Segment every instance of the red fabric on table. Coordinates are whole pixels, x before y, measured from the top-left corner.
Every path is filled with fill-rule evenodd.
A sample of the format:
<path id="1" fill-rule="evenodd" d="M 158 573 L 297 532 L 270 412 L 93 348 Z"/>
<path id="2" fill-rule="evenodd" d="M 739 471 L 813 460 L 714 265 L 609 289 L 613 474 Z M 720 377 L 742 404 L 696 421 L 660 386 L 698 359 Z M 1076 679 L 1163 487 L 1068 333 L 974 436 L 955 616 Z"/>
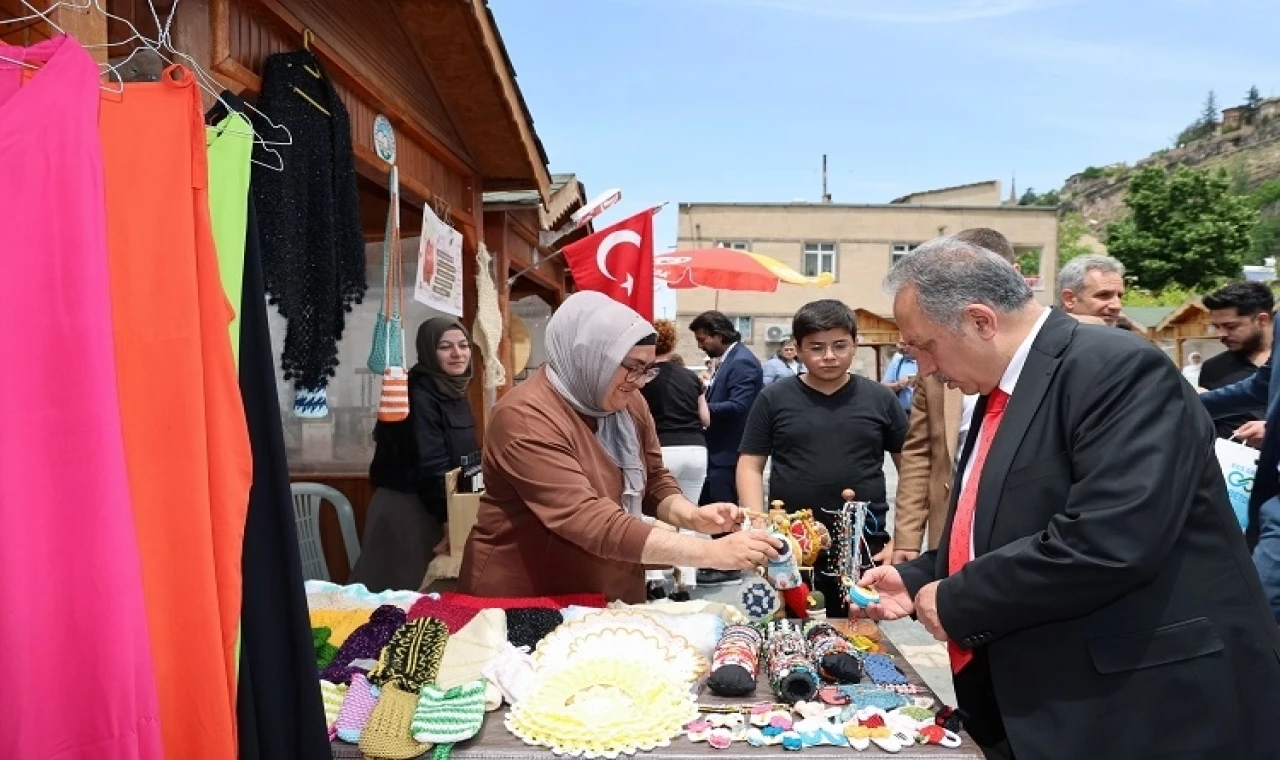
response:
<path id="1" fill-rule="evenodd" d="M 537 607 L 559 610 L 572 606 L 604 608 L 607 603 L 603 594 L 574 594 L 517 598 L 481 597 L 453 592 L 441 593 L 441 600 L 451 604 L 479 609 L 495 608 L 506 609 Z"/>
<path id="2" fill-rule="evenodd" d="M 455 633 L 467 624 L 480 612 L 482 608 L 462 605 L 443 600 L 438 600 L 425 596 L 414 603 L 408 612 L 408 622 L 428 617 L 437 619 L 444 623 L 450 634 Z"/>

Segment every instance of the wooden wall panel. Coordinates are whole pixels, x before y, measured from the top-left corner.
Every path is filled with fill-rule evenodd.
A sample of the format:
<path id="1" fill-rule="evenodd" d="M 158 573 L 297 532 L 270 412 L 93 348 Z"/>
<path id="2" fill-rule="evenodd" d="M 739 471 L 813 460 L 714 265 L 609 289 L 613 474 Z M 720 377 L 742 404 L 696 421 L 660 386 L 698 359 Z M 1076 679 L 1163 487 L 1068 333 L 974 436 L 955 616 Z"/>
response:
<path id="1" fill-rule="evenodd" d="M 397 130 L 397 162 L 404 185 L 403 194 L 418 201 L 440 198 L 456 211 L 467 214 L 472 212 L 471 178 L 452 169 L 403 130 Z M 295 32 L 272 17 L 271 12 L 247 0 L 234 0 L 228 4 L 227 45 L 230 58 L 249 72 L 257 74 L 268 56 L 298 49 L 300 45 Z M 337 91 L 349 113 L 358 159 L 373 153 L 372 131 L 373 121 L 380 109 L 356 94 L 341 72 L 328 67 Z M 344 38 L 319 24 L 332 22 L 329 17 L 316 14 L 306 22 L 318 24 L 311 28 L 323 45 L 333 44 L 335 52 L 348 52 L 340 46 Z M 419 125 L 430 129 L 439 117 L 426 114 L 435 106 L 417 114 Z M 383 80 L 379 74 L 372 74 L 371 79 L 401 99 L 394 82 Z M 372 63 L 347 60 L 367 74 L 366 67 L 377 68 Z M 253 80 L 244 84 L 255 92 L 261 83 L 256 77 L 245 77 Z M 288 4 L 292 13 L 296 4 L 291 0 Z M 371 178 L 386 181 L 384 176 Z M 381 162 L 375 164 L 381 171 Z"/>

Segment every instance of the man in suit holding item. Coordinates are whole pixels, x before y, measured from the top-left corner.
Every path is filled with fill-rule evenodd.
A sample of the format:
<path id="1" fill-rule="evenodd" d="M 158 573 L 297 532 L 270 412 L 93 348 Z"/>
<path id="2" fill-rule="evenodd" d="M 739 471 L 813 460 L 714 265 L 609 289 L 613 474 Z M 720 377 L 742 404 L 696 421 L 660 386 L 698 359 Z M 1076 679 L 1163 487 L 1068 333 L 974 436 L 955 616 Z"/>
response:
<path id="1" fill-rule="evenodd" d="M 736 471 L 739 454 L 738 450 L 752 405 L 763 386 L 763 370 L 759 361 L 746 346 L 741 345 L 741 336 L 727 316 L 718 311 L 707 311 L 696 317 L 689 325 L 700 349 L 713 359 L 718 359 L 718 366 L 710 379 L 706 393 L 711 422 L 705 433 L 708 462 L 708 467 L 700 504 L 724 502 L 737 504 Z M 697 577 L 698 586 L 723 585 L 740 581 L 740 573 L 712 570 L 698 570 Z"/>
<path id="2" fill-rule="evenodd" d="M 939 238 L 898 261 L 886 279 L 903 339 L 915 350 L 922 374 L 943 373 L 951 387 L 981 395 L 953 486 L 954 499 L 938 550 L 901 565 L 873 568 L 861 580 L 881 595 L 865 612 L 877 620 L 916 616 L 937 639 L 948 641 L 959 707 L 967 714 L 966 727 L 988 757 L 1033 759 L 1221 757 L 1280 760 L 1272 708 L 1280 691 L 1280 637 L 1236 522 L 1214 452 L 1214 426 L 1190 387 L 1161 351 L 1132 333 L 1080 324 L 1061 312 L 1040 306 L 1018 271 L 994 254 L 954 238 Z"/>
<path id="3" fill-rule="evenodd" d="M 918 557 L 922 548 L 936 549 L 944 525 L 950 498 L 950 486 L 959 449 L 969 427 L 977 397 L 949 388 L 939 378 L 917 376 L 907 436 L 900 455 L 894 517 L 892 563 L 904 562 Z M 1014 248 L 1003 234 L 991 228 L 970 228 L 957 233 L 956 238 L 989 250 L 1014 265 L 1016 260 Z"/>

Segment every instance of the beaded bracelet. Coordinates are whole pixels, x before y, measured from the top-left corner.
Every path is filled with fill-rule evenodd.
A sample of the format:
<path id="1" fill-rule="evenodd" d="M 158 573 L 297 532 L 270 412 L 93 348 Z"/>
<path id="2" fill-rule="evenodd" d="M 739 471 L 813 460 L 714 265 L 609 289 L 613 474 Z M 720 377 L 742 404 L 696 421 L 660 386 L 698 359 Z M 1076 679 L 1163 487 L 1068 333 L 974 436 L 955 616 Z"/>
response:
<path id="1" fill-rule="evenodd" d="M 799 629 L 791 622 L 783 620 L 772 623 L 768 630 L 768 638 L 764 648 L 770 684 L 779 698 L 788 703 L 812 700 L 817 691 L 819 679 L 806 639 Z"/>
<path id="2" fill-rule="evenodd" d="M 708 688 L 717 695 L 731 697 L 743 696 L 754 691 L 757 679 L 761 649 L 764 639 L 760 631 L 750 626 L 742 625 L 734 625 L 726 627 L 712 657 L 712 671 L 707 683 Z"/>

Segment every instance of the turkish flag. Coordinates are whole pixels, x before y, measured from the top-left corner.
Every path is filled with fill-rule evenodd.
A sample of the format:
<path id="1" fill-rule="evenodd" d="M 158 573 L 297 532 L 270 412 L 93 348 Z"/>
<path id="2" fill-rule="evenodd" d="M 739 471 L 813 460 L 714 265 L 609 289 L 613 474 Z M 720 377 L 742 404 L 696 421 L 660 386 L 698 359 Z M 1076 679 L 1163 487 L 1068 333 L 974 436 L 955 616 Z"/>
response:
<path id="1" fill-rule="evenodd" d="M 631 308 L 651 322 L 653 318 L 654 298 L 653 209 L 646 210 L 565 247 L 563 253 L 576 283 L 582 289 L 598 291 Z"/>

